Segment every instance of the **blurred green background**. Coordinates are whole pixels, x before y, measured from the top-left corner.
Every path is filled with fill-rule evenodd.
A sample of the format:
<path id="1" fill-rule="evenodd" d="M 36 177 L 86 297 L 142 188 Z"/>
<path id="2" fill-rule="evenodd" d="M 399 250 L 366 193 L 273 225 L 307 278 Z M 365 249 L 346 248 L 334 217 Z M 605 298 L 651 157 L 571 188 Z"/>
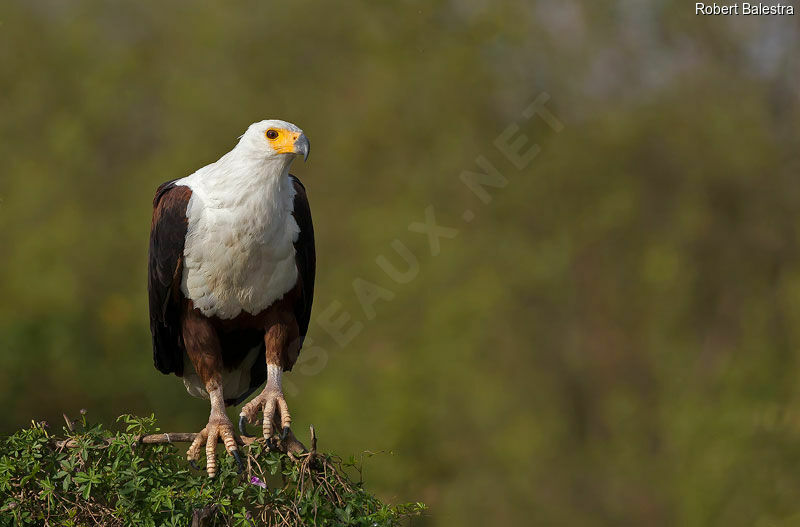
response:
<path id="1" fill-rule="evenodd" d="M 369 488 L 391 501 L 421 500 L 431 508 L 418 525 L 795 525 L 800 523 L 800 364 L 800 267 L 798 263 L 800 26 L 798 17 L 697 17 L 691 1 L 477 0 L 327 3 L 250 1 L 237 3 L 5 0 L 0 9 L 0 433 L 84 407 L 105 422 L 124 412 L 155 413 L 169 431 L 196 431 L 207 422 L 208 403 L 188 396 L 180 380 L 153 369 L 146 302 L 147 245 L 153 192 L 159 183 L 188 174 L 226 153 L 250 122 L 275 116 L 303 127 L 313 146 L 309 161 L 292 169 L 308 187 L 317 231 L 318 279 L 309 346 L 285 386 L 299 436 L 315 424 L 322 448 L 346 455 L 366 450 L 391 452 L 368 460 L 365 473 Z M 459 180 L 482 154 L 509 180 L 486 205 Z M 514 123 L 542 152 L 520 171 L 493 144 L 500 133 Z M 375 262 L 381 254 L 402 269 L 393 241 L 398 239 L 415 257 L 419 270 L 407 284 L 395 283 Z M 408 229 L 431 206 L 440 225 L 459 229 L 433 256 L 426 236 Z M 558 134 L 537 117 L 527 121 L 520 113 L 542 92 L 564 128 Z M 328 307 L 358 333 L 342 346 L 318 321 Z M 352 283 L 360 278 L 383 288 L 372 312 L 362 309 Z"/>

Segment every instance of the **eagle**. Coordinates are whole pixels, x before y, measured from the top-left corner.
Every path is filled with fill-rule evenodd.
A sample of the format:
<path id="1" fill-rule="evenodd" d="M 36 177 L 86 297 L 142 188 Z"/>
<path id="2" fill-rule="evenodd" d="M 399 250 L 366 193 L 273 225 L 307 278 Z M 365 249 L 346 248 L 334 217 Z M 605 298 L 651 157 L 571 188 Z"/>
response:
<path id="1" fill-rule="evenodd" d="M 205 445 L 207 474 L 213 478 L 217 473 L 216 447 L 218 439 L 242 467 L 232 424 L 225 411 L 226 406 L 238 405 L 266 382 L 263 390 L 240 410 L 239 431 L 245 435 L 245 422 L 254 423 L 261 419 L 263 435 L 271 447 L 279 426 L 283 439 L 290 432 L 291 416 L 282 390 L 281 373 L 292 370 L 307 334 L 313 299 L 316 261 L 312 217 L 304 185 L 288 171 L 297 155 L 307 159 L 311 145 L 300 127 L 282 120 L 263 120 L 249 126 L 233 149 L 214 162 L 181 179 L 172 180 L 159 186 L 154 197 L 149 249 L 148 291 L 154 365 L 160 372 L 181 377 L 190 395 L 210 400 L 211 409 L 208 423 L 196 436 L 186 455 L 193 467 Z"/>

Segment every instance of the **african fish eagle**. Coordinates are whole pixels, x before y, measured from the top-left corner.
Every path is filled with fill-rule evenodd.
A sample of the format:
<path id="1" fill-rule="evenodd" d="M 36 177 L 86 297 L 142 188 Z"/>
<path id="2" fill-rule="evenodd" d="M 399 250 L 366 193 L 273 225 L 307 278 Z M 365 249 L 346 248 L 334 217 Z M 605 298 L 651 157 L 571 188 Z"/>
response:
<path id="1" fill-rule="evenodd" d="M 288 171 L 296 155 L 309 156 L 309 143 L 301 128 L 282 120 L 265 120 L 250 125 L 233 149 L 216 161 L 183 178 L 161 184 L 155 195 L 149 247 L 149 306 L 155 368 L 166 374 L 173 373 L 182 378 L 189 394 L 211 400 L 210 420 L 188 449 L 187 458 L 193 465 L 205 444 L 208 476 L 214 477 L 217 467 L 215 449 L 219 438 L 241 466 L 232 425 L 224 406 L 238 405 L 266 381 L 264 389 L 241 409 L 239 427 L 244 435 L 244 420 L 253 423 L 263 418 L 262 432 L 269 444 L 279 425 L 285 438 L 292 420 L 282 391 L 281 374 L 294 366 L 309 325 L 315 277 L 315 249 L 311 213 L 303 184 Z"/>

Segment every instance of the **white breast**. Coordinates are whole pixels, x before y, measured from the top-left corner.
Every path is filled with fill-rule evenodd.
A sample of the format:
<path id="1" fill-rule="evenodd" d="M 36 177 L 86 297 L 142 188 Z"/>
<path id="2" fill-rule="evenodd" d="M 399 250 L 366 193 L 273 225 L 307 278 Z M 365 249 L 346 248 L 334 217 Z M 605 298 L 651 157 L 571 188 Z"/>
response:
<path id="1" fill-rule="evenodd" d="M 188 224 L 183 263 L 182 291 L 204 315 L 230 319 L 244 311 L 251 314 L 258 314 L 294 287 L 297 277 L 294 246 L 299 230 L 292 214 L 294 188 L 286 173 L 267 181 L 258 180 L 248 185 L 215 185 L 202 176 L 207 168 L 177 182 L 193 189 L 187 212 Z"/>

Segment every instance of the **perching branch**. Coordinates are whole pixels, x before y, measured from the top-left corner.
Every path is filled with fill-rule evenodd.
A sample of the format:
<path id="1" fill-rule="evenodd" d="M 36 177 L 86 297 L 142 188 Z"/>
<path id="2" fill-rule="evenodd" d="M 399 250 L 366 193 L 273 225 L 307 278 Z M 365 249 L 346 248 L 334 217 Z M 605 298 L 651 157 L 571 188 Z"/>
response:
<path id="1" fill-rule="evenodd" d="M 156 434 L 149 434 L 137 437 L 137 443 L 146 445 L 174 443 L 191 443 L 197 435 L 196 433 L 158 433 Z M 286 439 L 277 441 L 278 450 L 288 454 L 296 455 L 304 453 L 309 450 L 296 438 L 290 429 Z M 263 438 L 259 436 L 243 436 L 235 435 L 237 445 L 243 446 L 247 446 Z M 54 442 L 57 448 L 74 448 L 80 445 L 75 439 L 67 439 Z M 312 425 L 311 430 L 312 444 L 316 451 L 316 435 Z"/>

